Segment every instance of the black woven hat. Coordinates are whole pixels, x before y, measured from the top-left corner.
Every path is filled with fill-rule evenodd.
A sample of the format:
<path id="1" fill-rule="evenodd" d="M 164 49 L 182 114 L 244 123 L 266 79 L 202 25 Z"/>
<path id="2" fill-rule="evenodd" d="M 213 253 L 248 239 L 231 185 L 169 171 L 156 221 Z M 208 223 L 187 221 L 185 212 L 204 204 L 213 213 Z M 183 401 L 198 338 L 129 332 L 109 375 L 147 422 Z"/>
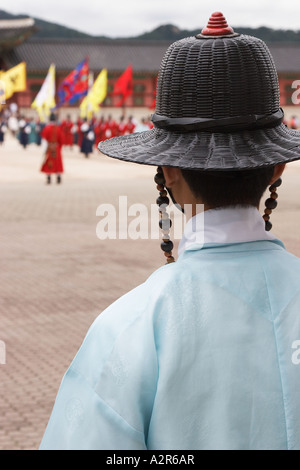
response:
<path id="1" fill-rule="evenodd" d="M 168 48 L 161 64 L 157 86 L 157 103 L 155 113 L 152 117 L 154 128 L 148 131 L 110 139 L 100 143 L 98 147 L 101 152 L 111 157 L 127 161 L 151 165 L 176 167 L 185 169 L 220 170 L 238 170 L 255 168 L 293 161 L 300 158 L 300 132 L 289 129 L 282 123 L 284 115 L 280 105 L 278 78 L 272 57 L 265 43 L 259 39 L 251 36 L 237 34 L 228 26 L 221 12 L 212 14 L 207 27 L 198 35 L 177 41 Z"/>

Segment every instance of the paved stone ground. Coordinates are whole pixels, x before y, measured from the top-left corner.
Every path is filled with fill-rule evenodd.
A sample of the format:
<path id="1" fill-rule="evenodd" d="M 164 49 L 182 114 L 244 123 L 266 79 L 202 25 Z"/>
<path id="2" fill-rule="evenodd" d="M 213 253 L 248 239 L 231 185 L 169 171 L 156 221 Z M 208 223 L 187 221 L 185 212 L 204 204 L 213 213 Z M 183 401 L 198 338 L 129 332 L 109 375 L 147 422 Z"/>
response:
<path id="1" fill-rule="evenodd" d="M 62 376 L 78 349 L 91 323 L 102 310 L 121 295 L 144 281 L 153 271 L 165 262 L 157 240 L 99 240 L 96 235 L 96 228 L 100 218 L 95 215 L 99 204 L 108 203 L 118 206 L 118 195 L 128 196 L 128 205 L 135 203 L 145 203 L 148 207 L 155 202 L 156 190 L 153 182 L 154 168 L 126 163 L 106 158 L 96 151 L 86 160 L 76 148 L 64 150 L 65 171 L 62 185 L 45 186 L 45 178 L 39 171 L 42 159 L 42 149 L 33 145 L 24 150 L 13 138 L 8 138 L 4 146 L 0 147 L 0 363 L 5 345 L 6 364 L 0 364 L 0 450 L 37 449 L 45 429 Z M 287 248 L 300 257 L 300 166 L 296 162 L 287 168 L 280 192 L 279 206 L 272 216 L 274 231 L 285 243 Z"/>

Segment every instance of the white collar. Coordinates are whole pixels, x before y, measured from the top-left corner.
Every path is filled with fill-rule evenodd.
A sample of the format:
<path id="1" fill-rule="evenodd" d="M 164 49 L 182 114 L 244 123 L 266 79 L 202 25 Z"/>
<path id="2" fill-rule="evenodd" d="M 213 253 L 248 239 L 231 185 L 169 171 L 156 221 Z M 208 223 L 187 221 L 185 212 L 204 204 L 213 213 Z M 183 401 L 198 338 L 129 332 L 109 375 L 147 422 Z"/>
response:
<path id="1" fill-rule="evenodd" d="M 178 247 L 178 256 L 184 251 L 188 249 L 199 249 L 205 244 L 212 243 L 225 244 L 238 243 L 262 240 L 273 240 L 277 237 L 265 230 L 265 223 L 259 211 L 254 207 L 231 207 L 229 208 L 222 208 L 212 209 L 198 214 L 190 219 L 185 226 L 184 233 Z"/>

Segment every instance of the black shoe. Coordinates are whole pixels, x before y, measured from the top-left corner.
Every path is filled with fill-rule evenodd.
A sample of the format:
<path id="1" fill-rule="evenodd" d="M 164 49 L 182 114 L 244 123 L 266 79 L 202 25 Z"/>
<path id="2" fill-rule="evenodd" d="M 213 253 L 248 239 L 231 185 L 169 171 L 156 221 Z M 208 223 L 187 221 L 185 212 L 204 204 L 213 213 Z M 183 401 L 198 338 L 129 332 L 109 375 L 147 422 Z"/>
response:
<path id="1" fill-rule="evenodd" d="M 61 176 L 59 175 L 57 175 L 57 184 L 60 184 L 61 182 Z"/>
<path id="2" fill-rule="evenodd" d="M 51 177 L 52 176 L 48 175 L 47 176 L 46 184 L 51 184 Z"/>

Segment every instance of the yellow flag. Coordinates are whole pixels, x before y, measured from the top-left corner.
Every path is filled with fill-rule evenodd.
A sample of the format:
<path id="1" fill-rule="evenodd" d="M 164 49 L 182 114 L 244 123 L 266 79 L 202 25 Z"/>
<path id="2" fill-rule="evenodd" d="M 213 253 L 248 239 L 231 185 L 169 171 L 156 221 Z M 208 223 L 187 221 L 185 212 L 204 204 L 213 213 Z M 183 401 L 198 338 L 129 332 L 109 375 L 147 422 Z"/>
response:
<path id="1" fill-rule="evenodd" d="M 93 113 L 95 113 L 99 110 L 99 106 L 104 100 L 107 94 L 107 69 L 103 69 L 99 74 L 88 94 L 84 99 L 80 105 L 81 115 L 82 118 L 86 117 L 91 118 Z"/>
<path id="2" fill-rule="evenodd" d="M 4 89 L 5 93 L 5 100 L 11 97 L 15 92 L 24 91 L 26 90 L 26 62 L 21 62 L 21 63 L 5 72 L 1 72 L 0 77 L 1 83 Z"/>
<path id="3" fill-rule="evenodd" d="M 52 109 L 56 107 L 55 98 L 55 65 L 51 64 L 47 75 L 38 94 L 36 95 L 35 99 L 32 104 L 31 107 L 37 110 L 40 119 L 43 123 L 50 114 Z"/>

